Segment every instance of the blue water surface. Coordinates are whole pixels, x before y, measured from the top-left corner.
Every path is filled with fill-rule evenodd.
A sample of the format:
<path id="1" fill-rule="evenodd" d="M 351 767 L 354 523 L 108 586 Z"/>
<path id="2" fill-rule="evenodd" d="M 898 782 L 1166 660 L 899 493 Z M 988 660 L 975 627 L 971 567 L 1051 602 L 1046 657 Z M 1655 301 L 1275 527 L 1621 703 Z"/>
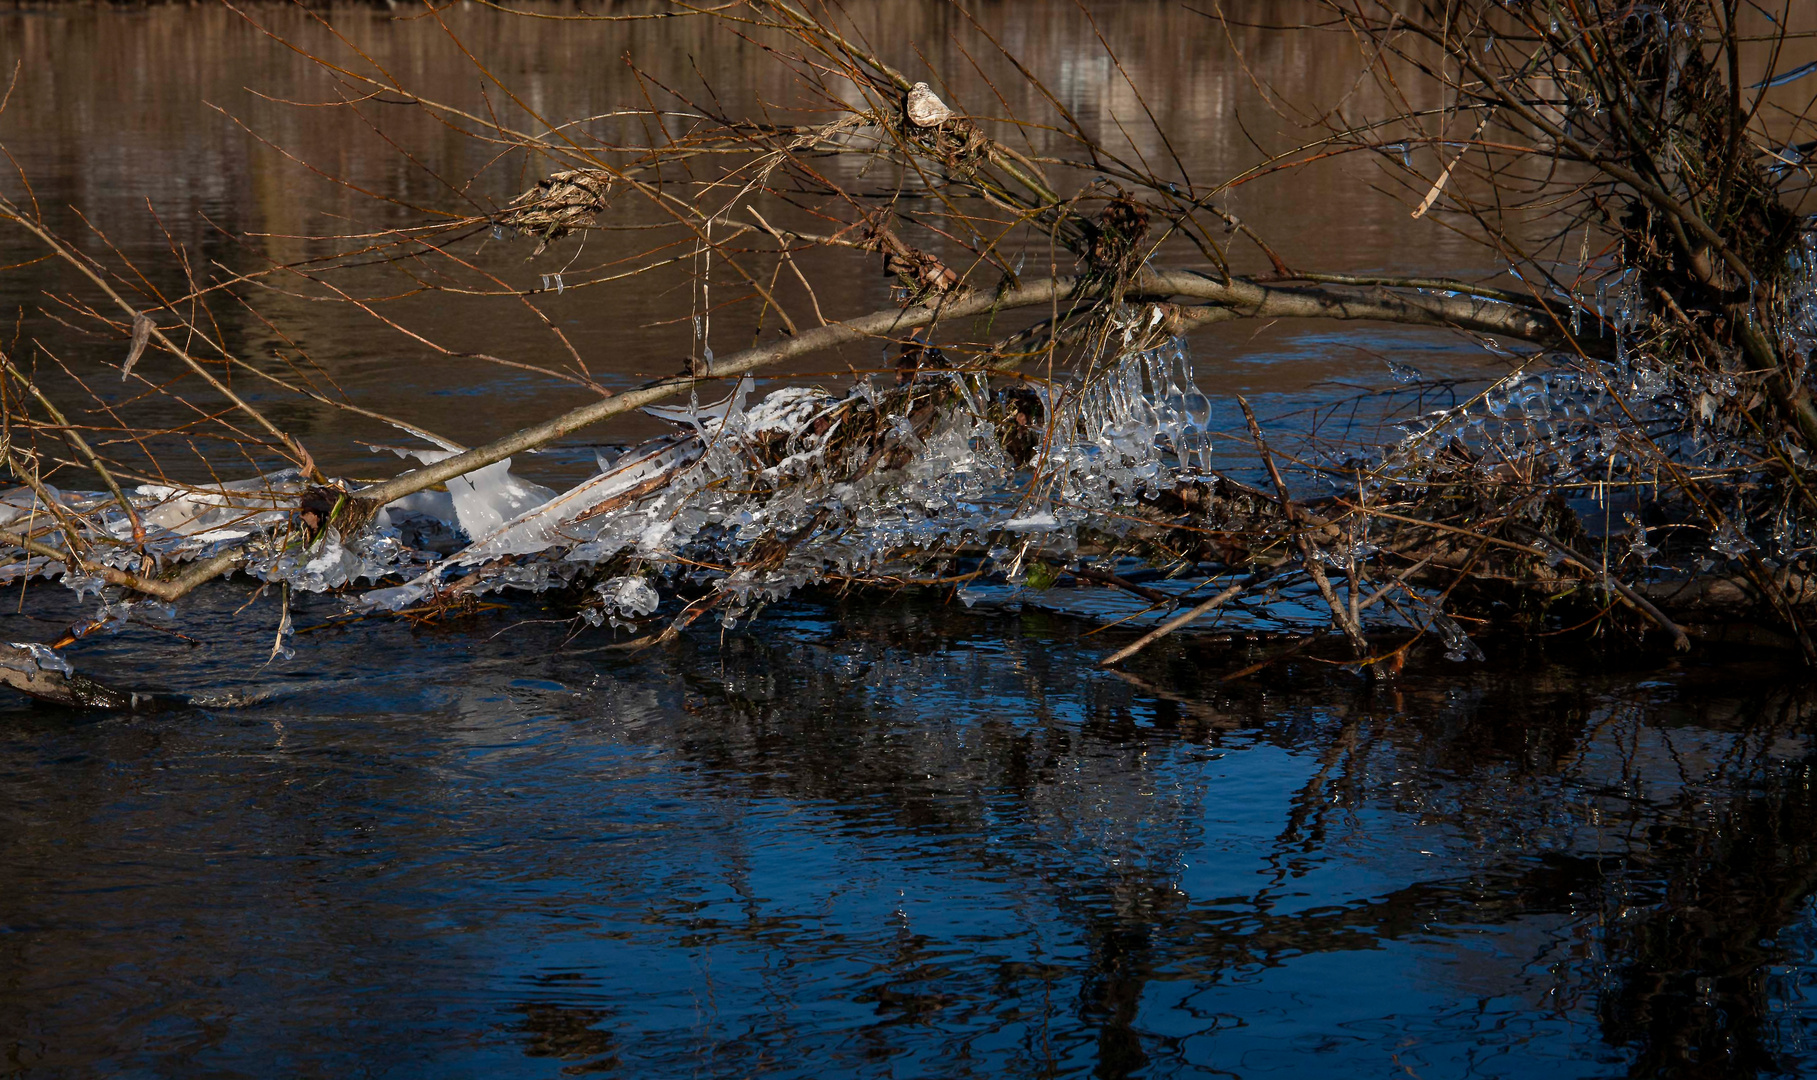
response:
<path id="1" fill-rule="evenodd" d="M 1214 680 L 1256 654 L 1189 642 L 1153 650 L 1122 675 L 1095 669 L 1109 636 L 1036 608 L 802 600 L 729 635 L 704 628 L 671 649 L 628 656 L 520 609 L 413 632 L 390 622 L 316 630 L 295 659 L 259 668 L 269 643 L 240 631 L 196 646 L 146 629 L 77 647 L 77 658 L 117 681 L 268 693 L 260 703 L 98 719 L 6 702 L 0 733 L 0 1061 L 10 1076 L 1422 1076 L 1795 1075 L 1811 1067 L 1812 884 L 1817 878 L 1807 700 L 1795 686 L 1716 668 L 1597 675 L 1527 658 L 1507 669 L 1414 665 L 1392 689 L 1289 665 L 1228 685 Z"/>

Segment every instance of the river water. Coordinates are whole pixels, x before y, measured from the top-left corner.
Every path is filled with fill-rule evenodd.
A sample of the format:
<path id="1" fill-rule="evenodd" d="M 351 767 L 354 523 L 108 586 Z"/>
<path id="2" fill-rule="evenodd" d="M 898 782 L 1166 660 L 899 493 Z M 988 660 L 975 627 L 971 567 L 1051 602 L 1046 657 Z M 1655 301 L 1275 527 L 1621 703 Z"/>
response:
<path id="1" fill-rule="evenodd" d="M 299 601 L 297 655 L 266 664 L 276 612 L 243 581 L 207 589 L 172 633 L 139 626 L 71 649 L 82 669 L 133 688 L 249 695 L 254 702 L 96 719 L 0 700 L 0 1074 L 28 1076 L 1478 1076 L 1809 1075 L 1817 973 L 1817 810 L 1809 691 L 1779 669 L 1732 656 L 1654 662 L 1489 640 L 1485 665 L 1421 658 L 1387 688 L 1309 663 L 1221 682 L 1267 648 L 1178 639 L 1111 673 L 1095 662 L 1123 642 L 1062 594 L 881 597 L 808 593 L 727 634 L 703 621 L 672 648 L 627 656 L 535 600 L 439 625 L 330 621 L 333 600 Z M 260 97 L 325 101 L 318 69 L 224 8 L 50 8 L 0 12 L 0 66 L 20 72 L 0 132 L 49 218 L 104 253 L 101 235 L 155 276 L 236 272 L 301 253 L 360 214 L 409 223 L 296 166 L 299 157 L 400 202 L 434 203 L 431 181 L 341 118 Z M 1344 92 L 1341 45 L 1292 45 L 1159 3 L 1093 9 L 1165 126 L 1194 133 L 1185 168 L 1232 172 L 1271 136 L 1258 81 L 1306 99 Z M 570 386 L 424 353 L 342 308 L 271 294 L 259 308 L 365 404 L 477 442 L 584 399 Z M 602 114 L 635 89 L 621 58 L 697 64 L 728 84 L 778 94 L 761 54 L 689 23 L 534 23 L 466 5 L 446 17 L 497 74 L 554 116 Z M 1193 342 L 1202 386 L 1251 394 L 1270 414 L 1387 378 L 1383 355 L 1477 378 L 1491 359 L 1451 339 L 1396 330 L 1281 325 L 1219 329 Z M 1235 198 L 1291 259 L 1348 271 L 1486 271 L 1481 253 L 1440 229 L 1392 222 L 1367 170 L 1343 164 Z M 543 301 L 605 383 L 671 370 L 688 345 L 667 283 L 637 282 Z M 980 13 L 1090 124 L 1110 124 L 1132 108 L 1078 8 L 1029 2 Z M 479 81 L 431 22 L 351 7 L 333 20 L 391 71 L 450 100 L 479 101 Z M 405 301 L 397 318 L 497 354 L 534 362 L 546 332 L 497 307 L 434 296 Z M 952 71 L 967 63 L 952 8 L 902 3 L 867 10 L 878 41 Z M 36 311 L 68 280 L 46 267 L 0 274 L 0 300 L 24 309 L 19 340 L 77 360 L 102 349 Z M 53 584 L 6 592 L 0 638 L 48 641 L 88 613 Z M 290 402 L 280 415 L 329 467 L 367 476 L 375 463 L 344 416 Z M 499 200 L 526 186 L 408 118 L 386 132 L 444 175 L 471 175 Z M 887 281 L 846 274 L 820 299 L 847 314 L 886 302 Z M 294 8 L 249 8 L 257 22 L 301 42 L 319 29 Z M 251 354 L 276 340 L 252 315 L 223 313 L 224 333 Z M 32 257 L 6 234 L 0 266 Z"/>

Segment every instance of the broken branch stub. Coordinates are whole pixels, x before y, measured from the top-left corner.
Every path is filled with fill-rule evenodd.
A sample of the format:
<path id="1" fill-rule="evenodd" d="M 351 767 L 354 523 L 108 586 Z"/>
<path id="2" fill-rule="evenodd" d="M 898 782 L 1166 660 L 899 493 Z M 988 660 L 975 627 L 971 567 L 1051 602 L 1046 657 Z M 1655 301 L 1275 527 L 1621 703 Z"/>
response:
<path id="1" fill-rule="evenodd" d="M 117 691 L 78 673 L 50 648 L 41 644 L 0 642 L 0 683 L 42 703 L 82 710 L 129 711 L 152 701 L 150 696 Z"/>

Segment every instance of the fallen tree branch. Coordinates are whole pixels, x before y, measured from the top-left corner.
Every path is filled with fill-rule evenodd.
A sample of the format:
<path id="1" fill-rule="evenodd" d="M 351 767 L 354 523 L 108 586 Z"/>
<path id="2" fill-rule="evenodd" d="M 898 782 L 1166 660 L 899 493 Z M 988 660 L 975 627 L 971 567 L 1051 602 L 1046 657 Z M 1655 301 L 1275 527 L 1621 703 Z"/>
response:
<path id="1" fill-rule="evenodd" d="M 1120 286 L 1123 296 L 1167 298 L 1179 295 L 1205 301 L 1211 306 L 1182 313 L 1187 320 L 1200 325 L 1236 318 L 1316 318 L 1383 321 L 1493 333 L 1525 341 L 1548 342 L 1558 337 L 1552 323 L 1525 309 L 1478 299 L 1334 287 L 1273 287 L 1238 278 L 1223 280 L 1186 270 L 1142 270 Z M 852 342 L 883 336 L 895 336 L 942 321 L 1102 294 L 1105 284 L 1086 284 L 1078 277 L 1058 277 L 1021 284 L 996 294 L 982 293 L 875 313 L 818 327 L 714 361 L 714 378 L 733 377 Z M 674 375 L 590 404 L 426 467 L 359 490 L 355 497 L 376 507 L 542 445 L 615 416 L 661 401 L 706 381 L 706 377 Z"/>

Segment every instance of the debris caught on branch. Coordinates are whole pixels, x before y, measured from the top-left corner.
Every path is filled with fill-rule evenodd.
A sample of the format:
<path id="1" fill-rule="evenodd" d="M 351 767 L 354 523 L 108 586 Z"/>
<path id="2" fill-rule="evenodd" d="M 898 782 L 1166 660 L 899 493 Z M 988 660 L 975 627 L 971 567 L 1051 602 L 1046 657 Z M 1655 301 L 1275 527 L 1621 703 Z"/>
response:
<path id="1" fill-rule="evenodd" d="M 1809 225 L 1808 116 L 1753 107 L 1771 73 L 1733 71 L 1736 25 L 1706 0 L 1669 0 L 1658 17 L 1495 4 L 1330 4 L 1391 104 L 1409 79 L 1432 80 L 1461 113 L 1436 141 L 1418 110 L 1327 114 L 1330 131 L 1262 172 L 1342 154 L 1373 154 L 1420 212 L 1484 242 L 1507 271 L 1490 281 L 1352 275 L 1295 267 L 1205 189 L 1093 140 L 1048 94 L 1077 150 L 1036 155 L 1012 148 L 1015 123 L 958 116 L 831 22 L 779 2 L 751 1 L 817 114 L 798 125 L 780 108 L 755 118 L 669 92 L 690 123 L 663 139 L 581 148 L 500 125 L 490 132 L 551 170 L 503 212 L 430 225 L 388 250 L 413 289 L 438 288 L 410 265 L 488 227 L 536 235 L 536 255 L 574 231 L 656 234 L 638 273 L 679 265 L 692 275 L 686 372 L 608 394 L 587 375 L 489 358 L 597 389 L 600 400 L 468 449 L 240 360 L 201 314 L 132 318 L 126 372 L 153 340 L 191 373 L 148 394 L 206 417 L 210 435 L 274 466 L 258 477 L 133 484 L 72 416 L 109 416 L 108 454 L 137 444 L 107 409 L 64 407 L 9 361 L 0 581 L 50 576 L 102 605 L 95 622 L 114 626 L 138 603 L 171 603 L 225 572 L 344 597 L 351 612 L 455 612 L 504 589 L 566 592 L 580 621 L 664 641 L 711 610 L 730 628 L 803 587 L 943 587 L 969 603 L 985 588 L 1034 597 L 1061 577 L 1118 590 L 1155 642 L 1197 622 L 1321 641 L 1334 626 L 1355 669 L 1394 673 L 1414 638 L 1469 661 L 1484 631 L 1594 634 L 1681 648 L 1740 624 L 1764 627 L 1814 662 L 1817 413 L 1810 359 L 1817 346 L 1817 239 Z M 1379 320 L 1470 335 L 1505 368 L 1459 395 L 1390 359 L 1395 385 L 1332 403 L 1306 424 L 1240 413 L 1196 378 L 1188 334 L 1227 319 Z M 418 465 L 377 483 L 323 477 L 301 443 L 207 366 L 410 432 Z M 637 408 L 675 425 L 556 492 L 512 471 L 519 456 Z M 888 308 L 856 314 L 828 311 L 816 276 L 876 255 L 901 288 Z M 751 374 L 862 343 L 883 365 L 838 386 L 757 388 Z M 22 206 L 0 199 L 0 213 L 89 279 L 111 308 L 138 311 L 125 268 L 103 275 Z M 743 303 L 755 329 L 750 347 L 708 360 L 716 313 Z M 329 268 L 287 267 L 339 302 L 359 303 Z M 1231 243 L 1251 243 L 1273 269 L 1260 279 L 1233 270 Z M 1077 257 L 1076 277 L 1037 277 L 1024 271 L 1062 249 Z M 656 223 L 606 214 L 611 197 L 648 204 Z M 1213 580 L 1247 584 L 1209 607 L 1202 589 Z M 524 295 L 477 271 L 468 291 Z M 728 223 L 744 207 L 763 228 Z M 1168 587 L 1132 582 L 1141 567 Z"/>
<path id="2" fill-rule="evenodd" d="M 610 175 L 598 170 L 573 169 L 556 173 L 513 199 L 508 209 L 496 217 L 495 222 L 500 229 L 514 230 L 537 237 L 538 243 L 532 255 L 540 255 L 553 243 L 574 231 L 598 227 L 598 217 L 608 205 L 612 192 Z"/>

